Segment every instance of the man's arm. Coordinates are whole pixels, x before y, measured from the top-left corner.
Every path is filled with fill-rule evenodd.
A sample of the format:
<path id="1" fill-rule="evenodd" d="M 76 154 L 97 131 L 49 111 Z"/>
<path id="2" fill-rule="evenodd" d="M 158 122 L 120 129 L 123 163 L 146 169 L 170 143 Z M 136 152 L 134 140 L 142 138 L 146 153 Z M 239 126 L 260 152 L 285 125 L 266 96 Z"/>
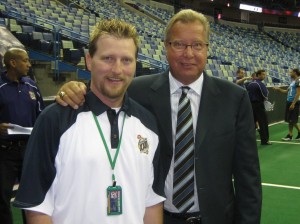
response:
<path id="1" fill-rule="evenodd" d="M 236 84 L 240 85 L 241 84 L 242 84 L 247 80 L 253 79 L 250 77 L 245 77 L 237 80 L 236 79 Z"/>
<path id="2" fill-rule="evenodd" d="M 85 96 L 87 87 L 86 86 L 83 82 L 72 81 L 65 83 L 59 90 L 55 99 L 57 103 L 63 106 L 67 106 L 68 105 L 72 107 L 74 109 L 78 109 L 79 105 L 81 105 L 83 104 L 85 100 Z"/>
<path id="3" fill-rule="evenodd" d="M 291 104 L 289 109 L 292 110 L 295 108 L 295 104 L 298 102 L 300 95 L 300 86 L 296 88 L 296 94 L 293 100 L 292 104 Z"/>
<path id="4" fill-rule="evenodd" d="M 32 211 L 26 210 L 28 211 L 25 211 L 26 216 L 27 224 L 52 224 L 51 217 L 45 214 L 38 212 Z"/>
<path id="5" fill-rule="evenodd" d="M 286 93 L 289 91 L 287 89 L 283 89 L 279 87 L 273 87 L 273 89 L 282 93 Z"/>
<path id="6" fill-rule="evenodd" d="M 162 224 L 163 222 L 163 203 L 159 203 L 159 204 L 154 205 L 146 208 L 145 214 L 144 217 L 144 224 Z"/>
<path id="7" fill-rule="evenodd" d="M 8 129 L 13 129 L 13 127 L 8 123 L 0 123 L 0 135 L 4 136 L 8 135 Z"/>

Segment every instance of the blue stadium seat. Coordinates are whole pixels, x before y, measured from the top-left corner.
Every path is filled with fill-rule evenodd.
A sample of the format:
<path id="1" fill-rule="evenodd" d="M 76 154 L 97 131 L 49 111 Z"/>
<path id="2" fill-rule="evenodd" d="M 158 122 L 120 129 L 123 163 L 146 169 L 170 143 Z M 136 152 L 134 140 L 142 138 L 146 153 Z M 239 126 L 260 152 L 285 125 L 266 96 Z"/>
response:
<path id="1" fill-rule="evenodd" d="M 50 53 L 51 51 L 52 44 L 51 42 L 44 39 L 44 36 L 42 32 L 34 32 L 36 31 L 32 32 L 31 41 L 31 46 L 33 49 L 47 53 Z"/>
<path id="2" fill-rule="evenodd" d="M 79 49 L 63 49 L 63 60 L 70 63 L 74 65 L 76 65 L 80 62 L 82 53 L 81 52 Z"/>
<path id="3" fill-rule="evenodd" d="M 34 30 L 34 27 L 33 26 L 25 25 L 20 26 L 22 27 L 22 31 L 23 33 L 27 33 L 31 34 Z"/>

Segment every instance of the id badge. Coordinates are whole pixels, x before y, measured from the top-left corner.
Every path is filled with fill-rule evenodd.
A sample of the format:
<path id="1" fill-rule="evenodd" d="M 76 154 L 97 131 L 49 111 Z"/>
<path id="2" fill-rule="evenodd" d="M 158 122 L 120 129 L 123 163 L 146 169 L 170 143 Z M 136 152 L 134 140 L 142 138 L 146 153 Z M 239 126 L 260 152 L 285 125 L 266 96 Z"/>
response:
<path id="1" fill-rule="evenodd" d="M 109 186 L 107 189 L 107 215 L 118 215 L 122 214 L 122 188 L 119 186 Z"/>

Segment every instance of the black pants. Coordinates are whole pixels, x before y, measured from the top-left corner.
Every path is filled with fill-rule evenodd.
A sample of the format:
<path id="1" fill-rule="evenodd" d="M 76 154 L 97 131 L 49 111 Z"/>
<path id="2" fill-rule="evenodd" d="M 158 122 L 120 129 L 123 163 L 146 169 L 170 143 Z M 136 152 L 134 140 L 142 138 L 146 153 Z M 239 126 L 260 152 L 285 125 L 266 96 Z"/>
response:
<path id="1" fill-rule="evenodd" d="M 182 219 L 184 218 L 172 217 L 172 216 L 167 213 L 169 212 L 164 211 L 164 218 L 163 223 L 166 224 L 197 224 L 202 223 L 200 218 L 198 221 L 194 220 L 191 220 L 191 216 L 192 217 L 198 216 L 201 214 L 193 215 L 192 215 L 189 217 L 190 219 L 186 218 Z M 187 221 L 187 219 L 189 220 L 191 221 Z"/>
<path id="2" fill-rule="evenodd" d="M 13 190 L 12 190 L 16 180 L 20 180 L 25 149 L 25 146 L 11 145 L 0 144 L 0 218 L 1 224 L 13 224 L 12 214 L 11 209 L 11 205 L 10 201 L 13 194 Z M 26 223 L 25 219 L 24 212 L 22 212 L 23 218 L 23 223 Z"/>
<path id="3" fill-rule="evenodd" d="M 255 122 L 257 121 L 259 125 L 260 133 L 261 144 L 264 144 L 268 142 L 269 141 L 269 137 L 268 120 L 267 115 L 264 107 L 264 103 L 262 102 L 252 102 L 252 108 Z"/>
<path id="4" fill-rule="evenodd" d="M 167 224 L 186 224 L 186 221 L 185 220 L 181 220 L 171 217 L 167 215 L 164 215 L 164 222 L 162 223 Z"/>

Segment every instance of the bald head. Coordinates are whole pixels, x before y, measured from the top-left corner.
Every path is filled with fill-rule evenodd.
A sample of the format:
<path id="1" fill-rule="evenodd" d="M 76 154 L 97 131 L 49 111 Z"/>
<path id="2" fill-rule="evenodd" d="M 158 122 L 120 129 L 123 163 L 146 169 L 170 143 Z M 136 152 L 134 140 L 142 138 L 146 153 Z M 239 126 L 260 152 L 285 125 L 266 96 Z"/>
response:
<path id="1" fill-rule="evenodd" d="M 8 69 L 12 66 L 10 64 L 11 60 L 18 59 L 22 59 L 25 53 L 27 56 L 27 54 L 26 50 L 25 50 L 21 48 L 11 48 L 9 49 L 8 49 L 4 55 L 4 63 L 7 69 Z"/>

